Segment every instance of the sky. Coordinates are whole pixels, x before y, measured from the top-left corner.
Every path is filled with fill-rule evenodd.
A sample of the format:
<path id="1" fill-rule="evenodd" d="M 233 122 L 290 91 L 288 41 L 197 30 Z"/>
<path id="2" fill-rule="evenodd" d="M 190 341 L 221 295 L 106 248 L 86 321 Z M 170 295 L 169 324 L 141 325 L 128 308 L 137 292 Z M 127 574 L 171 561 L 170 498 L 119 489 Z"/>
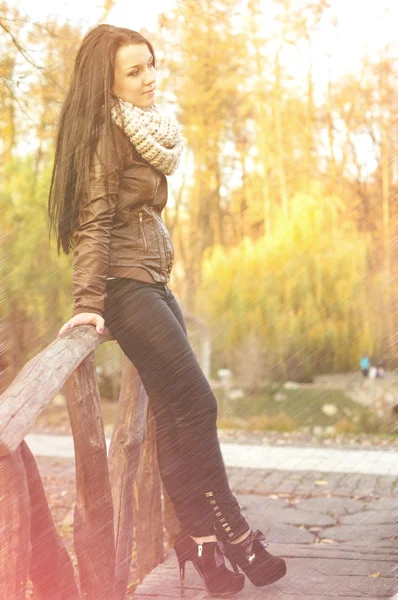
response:
<path id="1" fill-rule="evenodd" d="M 337 31 L 333 31 L 329 26 L 323 26 L 317 36 L 314 48 L 314 57 L 315 75 L 321 78 L 328 61 L 328 53 L 332 55 L 332 65 L 337 74 L 345 71 L 356 70 L 364 50 L 373 53 L 389 41 L 398 50 L 397 32 L 398 14 L 398 0 L 331 0 L 332 9 L 339 21 Z M 90 27 L 101 17 L 102 3 L 92 0 L 51 0 L 14 0 L 14 4 L 32 20 L 41 20 L 50 14 Z M 157 15 L 175 7 L 179 0 L 117 0 L 106 22 L 116 25 L 123 25 L 137 30 L 143 28 L 149 31 L 156 29 Z M 266 15 L 272 4 L 271 0 L 262 0 Z M 270 19 L 264 18 L 264 29 L 266 29 Z"/>
<path id="2" fill-rule="evenodd" d="M 330 0 L 333 13 L 338 21 L 338 26 L 334 28 L 330 25 L 330 16 L 321 25 L 314 39 L 312 55 L 315 101 L 321 103 L 327 84 L 328 70 L 332 80 L 338 80 L 343 74 L 358 72 L 362 56 L 366 53 L 376 59 L 382 46 L 389 45 L 390 52 L 398 53 L 398 34 L 396 33 L 398 20 L 398 0 Z M 23 14 L 33 21 L 41 21 L 48 15 L 56 16 L 61 20 L 68 20 L 82 26 L 83 31 L 101 20 L 103 2 L 92 0 L 46 0 L 10 0 L 10 4 L 16 5 Z M 116 0 L 115 5 L 105 22 L 138 30 L 144 28 L 149 32 L 156 30 L 158 15 L 174 8 L 181 0 Z M 308 65 L 308 58 L 295 48 L 290 46 L 284 59 L 293 77 L 292 86 L 298 81 L 304 82 Z M 265 33 L 269 27 L 273 27 L 272 8 L 272 0 L 262 0 L 265 14 L 262 25 Z M 368 155 L 369 150 L 361 143 L 364 155 L 365 162 L 369 162 L 369 167 L 373 168 L 375 158 Z M 231 14 L 231 23 L 235 20 Z"/>
<path id="3" fill-rule="evenodd" d="M 16 0 L 12 3 L 19 8 L 33 19 L 44 19 L 46 15 L 56 15 L 74 22 L 80 22 L 89 26 L 93 24 L 101 15 L 103 3 L 92 0 L 47 0 Z M 126 26 L 136 30 L 144 27 L 150 30 L 155 28 L 157 16 L 160 13 L 170 9 L 175 5 L 175 0 L 146 0 L 142 1 L 132 0 L 116 0 L 116 5 L 112 11 L 110 17 L 106 22 L 121 26 Z"/>
<path id="4" fill-rule="evenodd" d="M 330 23 L 330 17 L 325 18 L 314 38 L 312 56 L 315 102 L 321 103 L 327 87 L 329 70 L 331 80 L 338 81 L 343 74 L 359 72 L 362 57 L 366 53 L 376 59 L 380 49 L 388 44 L 391 52 L 398 53 L 398 37 L 396 24 L 398 23 L 398 0 L 330 0 L 332 11 L 338 22 L 338 26 L 333 28 Z M 15 5 L 30 19 L 39 21 L 50 15 L 81 24 L 83 31 L 101 20 L 103 1 L 92 0 L 15 0 L 9 0 Z M 158 15 L 174 8 L 180 2 L 195 2 L 195 0 L 116 0 L 115 5 L 105 22 L 138 30 L 144 28 L 149 32 L 156 30 Z M 308 55 L 303 54 L 304 48 L 299 51 L 291 46 L 285 48 L 283 59 L 293 77 L 291 84 L 296 87 L 298 82 L 305 82 L 308 65 Z M 264 11 L 262 26 L 265 34 L 273 25 L 272 0 L 262 0 Z M 231 23 L 235 15 L 231 15 Z"/>
<path id="5" fill-rule="evenodd" d="M 388 44 L 391 52 L 398 53 L 398 37 L 396 24 L 398 23 L 398 0 L 329 0 L 332 6 L 332 11 L 338 22 L 338 26 L 334 28 L 330 23 L 330 17 L 325 18 L 314 38 L 312 55 L 315 101 L 321 104 L 327 85 L 329 70 L 331 79 L 337 81 L 345 74 L 358 72 L 362 58 L 365 53 L 376 59 L 380 49 Z M 41 21 L 48 15 L 56 16 L 61 20 L 67 20 L 81 25 L 83 31 L 101 20 L 103 1 L 92 0 L 14 0 L 8 0 L 31 20 Z M 195 2 L 195 0 L 116 0 L 115 5 L 105 22 L 138 30 L 144 28 L 149 32 L 156 30 L 158 14 L 174 9 L 180 2 Z M 308 55 L 303 54 L 304 48 L 299 51 L 293 47 L 286 47 L 282 59 L 288 66 L 290 75 L 294 75 L 291 84 L 296 86 L 298 81 L 305 81 L 308 64 Z M 262 0 L 264 11 L 264 18 L 261 25 L 265 35 L 274 23 L 272 8 L 273 4 L 272 0 Z M 236 16 L 239 22 L 238 15 L 231 15 L 231 24 Z M 243 5 L 247 0 L 242 0 Z"/>

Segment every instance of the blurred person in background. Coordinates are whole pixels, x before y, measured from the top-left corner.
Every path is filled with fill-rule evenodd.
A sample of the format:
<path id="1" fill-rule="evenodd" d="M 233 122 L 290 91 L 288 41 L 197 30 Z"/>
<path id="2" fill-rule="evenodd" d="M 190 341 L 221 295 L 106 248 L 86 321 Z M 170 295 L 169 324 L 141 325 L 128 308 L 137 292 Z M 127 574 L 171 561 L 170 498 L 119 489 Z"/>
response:
<path id="1" fill-rule="evenodd" d="M 360 363 L 360 368 L 362 373 L 364 377 L 368 377 L 371 364 L 370 360 L 367 355 L 366 355 L 362 357 Z"/>

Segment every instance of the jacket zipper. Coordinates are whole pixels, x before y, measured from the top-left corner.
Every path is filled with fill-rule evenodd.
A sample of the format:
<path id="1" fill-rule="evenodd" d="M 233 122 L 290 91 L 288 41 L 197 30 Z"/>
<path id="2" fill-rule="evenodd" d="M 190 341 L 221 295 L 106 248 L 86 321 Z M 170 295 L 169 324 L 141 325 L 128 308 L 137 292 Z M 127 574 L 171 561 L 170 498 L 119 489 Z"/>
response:
<path id="1" fill-rule="evenodd" d="M 164 233 L 163 234 L 163 241 L 167 265 L 168 265 L 169 259 L 168 255 L 168 251 L 167 247 L 166 240 Z"/>
<path id="2" fill-rule="evenodd" d="M 164 249 L 166 261 L 166 268 L 168 267 L 170 262 L 171 256 L 169 258 L 169 253 L 166 240 L 166 234 L 164 230 L 163 225 L 160 218 L 157 214 L 155 217 L 159 222 L 159 227 L 161 231 L 161 237 L 162 235 Z"/>
<path id="3" fill-rule="evenodd" d="M 151 210 L 151 211 L 155 218 L 155 221 L 159 221 L 159 227 L 161 236 L 163 241 L 163 245 L 165 256 L 165 267 L 166 271 L 168 271 L 170 266 L 171 266 L 171 255 L 168 250 L 166 239 L 166 232 L 165 234 L 163 223 L 161 222 L 161 218 L 157 215 L 156 211 Z"/>
<path id="4" fill-rule="evenodd" d="M 145 254 L 148 254 L 148 247 L 147 240 L 144 229 L 143 224 L 142 212 L 139 212 L 139 221 L 140 231 L 142 232 L 142 236 L 143 236 L 145 250 L 144 251 Z"/>

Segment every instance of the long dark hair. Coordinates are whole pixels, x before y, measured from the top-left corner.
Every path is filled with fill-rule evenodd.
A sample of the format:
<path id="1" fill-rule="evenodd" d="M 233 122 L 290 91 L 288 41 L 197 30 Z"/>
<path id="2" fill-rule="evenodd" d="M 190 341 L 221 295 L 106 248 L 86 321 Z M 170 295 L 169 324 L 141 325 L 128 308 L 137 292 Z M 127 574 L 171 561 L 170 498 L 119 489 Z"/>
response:
<path id="1" fill-rule="evenodd" d="M 104 157 L 100 157 L 101 161 L 106 158 L 109 141 L 114 141 L 112 126 L 111 108 L 115 100 L 112 90 L 114 79 L 114 69 L 116 53 L 120 47 L 131 44 L 147 44 L 155 63 L 155 54 L 151 43 L 137 31 L 105 24 L 100 24 L 90 29 L 83 39 L 76 58 L 69 88 L 61 109 L 58 125 L 54 162 L 48 200 L 48 214 L 50 222 L 49 237 L 54 229 L 57 242 L 58 256 L 61 249 L 68 255 L 74 244 L 73 233 L 78 224 L 80 201 L 87 188 L 91 156 L 97 145 L 99 134 L 104 135 Z M 108 185 L 106 174 L 106 190 Z"/>

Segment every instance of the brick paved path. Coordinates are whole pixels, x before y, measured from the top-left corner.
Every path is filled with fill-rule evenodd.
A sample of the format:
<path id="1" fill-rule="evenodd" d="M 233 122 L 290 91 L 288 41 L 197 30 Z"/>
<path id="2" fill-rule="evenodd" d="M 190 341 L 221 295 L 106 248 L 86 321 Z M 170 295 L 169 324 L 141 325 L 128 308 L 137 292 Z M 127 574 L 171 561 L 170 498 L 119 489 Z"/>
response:
<path id="1" fill-rule="evenodd" d="M 286 576 L 270 586 L 255 588 L 247 578 L 243 592 L 235 596 L 236 600 L 262 599 L 267 600 L 352 600 L 360 598 L 371 600 L 390 600 L 398 590 L 398 478 L 394 476 L 361 474 L 228 468 L 230 484 L 252 526 L 261 528 L 270 544 L 269 550 L 274 554 L 283 556 L 287 562 L 288 572 Z M 166 600 L 179 597 L 178 569 L 174 551 L 170 550 L 165 562 L 152 572 L 130 597 L 142 600 Z M 192 565 L 187 563 L 185 598 L 195 600 L 209 597 Z"/>
<path id="2" fill-rule="evenodd" d="M 252 527 L 261 529 L 270 545 L 269 550 L 274 554 L 283 556 L 287 560 L 288 574 L 270 587 L 256 588 L 247 580 L 243 592 L 235 596 L 236 600 L 262 599 L 267 600 L 356 600 L 363 597 L 369 600 L 391 600 L 396 593 L 398 598 L 398 477 L 393 463 L 394 453 L 345 451 L 341 456 L 341 470 L 345 471 L 351 464 L 352 472 L 339 472 L 335 453 L 326 454 L 315 448 L 311 450 L 311 469 L 314 458 L 318 457 L 323 470 L 303 470 L 307 463 L 296 464 L 296 449 L 289 453 L 279 452 L 272 446 L 264 450 L 273 451 L 274 461 L 278 461 L 278 467 L 269 469 L 227 466 L 230 483 Z M 68 444 L 72 440 L 40 436 L 34 450 L 54 517 L 70 555 L 74 558 L 72 538 L 73 509 L 75 497 L 74 459 L 61 456 L 70 456 L 70 449 L 57 447 L 58 458 L 53 458 L 54 442 Z M 165 562 L 152 572 L 128 599 L 147 600 L 168 600 L 179 597 L 178 569 L 174 551 L 170 550 Z M 208 598 L 198 574 L 189 562 L 186 571 L 186 599 L 198 600 Z M 266 464 L 261 453 L 265 448 L 257 446 L 255 466 Z M 26 595 L 29 600 L 36 598 L 31 588 Z M 242 444 L 241 455 L 247 455 Z M 229 456 L 230 465 L 234 457 Z"/>

